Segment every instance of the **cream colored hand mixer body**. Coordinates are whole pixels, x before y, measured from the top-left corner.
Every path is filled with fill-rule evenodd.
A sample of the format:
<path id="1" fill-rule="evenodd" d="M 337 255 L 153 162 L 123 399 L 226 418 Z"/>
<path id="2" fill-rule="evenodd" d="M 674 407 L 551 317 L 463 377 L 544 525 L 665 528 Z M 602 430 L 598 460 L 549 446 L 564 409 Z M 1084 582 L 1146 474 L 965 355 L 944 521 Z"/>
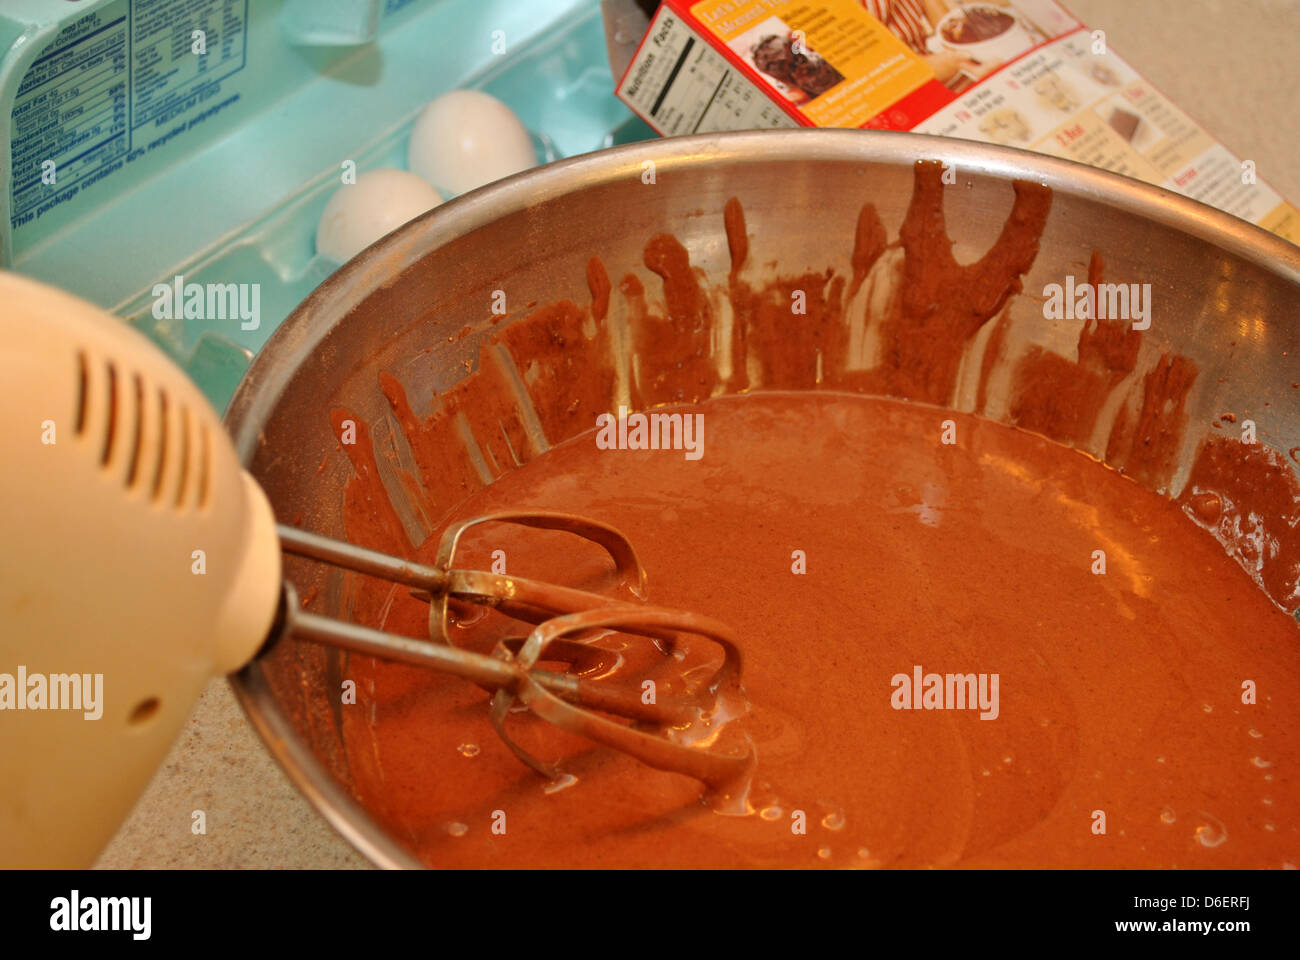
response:
<path id="1" fill-rule="evenodd" d="M 721 700 L 739 703 L 740 655 L 727 627 L 703 616 L 645 605 L 645 574 L 625 537 L 599 522 L 559 513 L 496 514 L 453 525 L 443 533 L 436 565 L 427 566 L 276 524 L 267 496 L 242 468 L 215 412 L 190 380 L 144 336 L 90 304 L 14 274 L 0 271 L 0 423 L 6 451 L 0 493 L 0 867 L 88 866 L 124 819 L 212 678 L 238 669 L 268 645 L 288 635 L 456 674 L 494 691 L 489 716 L 505 744 L 538 773 L 554 778 L 560 771 L 522 750 L 505 730 L 515 700 L 546 720 L 659 767 L 694 777 L 722 798 L 738 792 L 754 760 L 747 742 L 731 749 L 693 746 L 664 732 L 716 720 Z M 566 531 L 600 544 L 613 559 L 619 586 L 609 595 L 452 566 L 463 530 L 487 521 Z M 430 602 L 430 638 L 401 637 L 303 611 L 282 573 L 281 550 L 400 583 Z M 667 649 L 680 633 L 707 637 L 722 649 L 719 668 L 699 689 L 672 701 L 648 702 L 639 684 L 586 680 L 578 670 L 542 671 L 539 661 L 580 663 L 585 639 L 601 629 L 638 634 Z M 490 655 L 457 648 L 446 634 L 450 606 L 484 603 L 537 627 L 524 639 L 502 639 Z"/>

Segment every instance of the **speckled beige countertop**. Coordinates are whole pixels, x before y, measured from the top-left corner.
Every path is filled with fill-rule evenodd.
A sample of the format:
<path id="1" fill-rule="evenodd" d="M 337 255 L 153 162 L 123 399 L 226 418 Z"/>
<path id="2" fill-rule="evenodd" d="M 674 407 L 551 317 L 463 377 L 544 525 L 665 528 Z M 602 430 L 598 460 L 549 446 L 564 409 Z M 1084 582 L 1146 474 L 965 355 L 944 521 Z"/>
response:
<path id="1" fill-rule="evenodd" d="M 1295 0 L 1067 0 L 1066 5 L 1088 26 L 1106 31 L 1109 45 L 1236 154 L 1255 161 L 1258 175 L 1293 203 L 1300 203 L 1300 117 L 1295 108 L 1294 86 L 1300 79 L 1294 40 L 1300 33 L 1300 3 Z M 209 685 L 180 738 L 129 819 L 101 857 L 99 867 L 313 868 L 366 866 L 366 862 L 344 842 L 302 798 L 270 756 L 243 713 L 225 679 Z M 206 811 L 207 835 L 191 835 L 191 811 Z"/>

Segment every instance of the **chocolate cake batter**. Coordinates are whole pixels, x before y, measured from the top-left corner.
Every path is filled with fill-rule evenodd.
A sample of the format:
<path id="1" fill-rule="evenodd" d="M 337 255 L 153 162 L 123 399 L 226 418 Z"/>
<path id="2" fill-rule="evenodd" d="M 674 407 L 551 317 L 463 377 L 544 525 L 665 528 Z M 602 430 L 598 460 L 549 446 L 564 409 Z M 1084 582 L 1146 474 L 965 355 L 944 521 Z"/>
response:
<path id="1" fill-rule="evenodd" d="M 1052 198 L 1044 187 L 1020 183 L 1003 235 L 977 264 L 957 265 L 944 225 L 938 167 L 921 164 L 908 217 L 892 245 L 870 206 L 860 216 L 848 274 L 786 276 L 756 289 L 745 280 L 748 239 L 738 200 L 721 214 L 733 262 L 724 290 L 711 288 L 672 235 L 648 239 L 644 267 L 663 289 L 653 298 L 635 273 L 612 282 L 599 258 L 586 264 L 591 303 L 550 303 L 496 333 L 482 349 L 477 370 L 420 415 L 391 376 L 380 384 L 417 465 L 396 494 L 382 485 L 369 436 L 361 422 L 344 503 L 349 540 L 430 561 L 438 538 L 412 546 L 391 501 L 400 494 L 443 523 L 497 509 L 569 510 L 619 526 L 642 555 L 652 602 L 708 614 L 732 625 L 746 654 L 743 682 L 750 709 L 727 725 L 727 736 L 750 738 L 758 761 L 739 815 L 710 808 L 699 783 L 586 743 L 523 712 L 511 718 L 512 733 L 568 776 L 549 784 L 519 763 L 490 730 L 484 690 L 425 670 L 352 656 L 343 671 L 357 682 L 358 706 L 342 711 L 348 765 L 357 798 L 428 863 L 441 866 L 1016 866 L 1281 867 L 1300 863 L 1299 798 L 1291 771 L 1300 735 L 1300 650 L 1291 613 L 1300 605 L 1300 499 L 1293 471 L 1273 450 L 1221 438 L 1207 441 L 1176 500 L 1161 496 L 1174 472 L 1197 368 L 1180 355 L 1140 360 L 1140 334 L 1101 322 L 1083 325 L 1076 362 L 1042 351 L 1003 357 L 1007 305 L 1033 261 Z M 566 535 L 488 526 L 467 540 L 457 564 L 487 569 L 502 556 L 509 572 L 599 589 L 610 571 L 600 552 Z M 593 660 L 574 668 L 634 688 L 649 674 L 676 690 L 716 662 L 712 648 L 686 638 L 672 656 L 636 636 L 593 636 Z M 619 396 L 634 409 L 704 414 L 704 456 L 694 461 L 676 450 L 598 450 L 593 427 Z M 851 363 L 846 311 L 888 249 L 900 250 L 902 287 L 879 326 L 879 361 L 866 369 Z M 428 606 L 391 584 L 356 577 L 349 583 L 348 610 L 359 623 L 426 637 Z M 998 678 L 995 711 L 936 701 L 900 710 L 895 679 L 915 673 Z M 977 411 L 984 409 L 992 370 L 1014 363 L 1008 426 L 950 409 L 963 363 L 979 371 Z M 453 628 L 457 644 L 480 650 L 528 628 L 471 608 Z M 1066 447 L 1096 435 L 1103 401 L 1129 389 L 1104 439 L 1109 467 Z M 798 336 L 788 335 L 790 290 L 810 293 Z M 626 311 L 630 369 L 611 318 L 614 297 Z M 970 347 L 986 324 L 994 324 L 980 357 Z M 734 320 L 721 327 L 723 297 Z"/>

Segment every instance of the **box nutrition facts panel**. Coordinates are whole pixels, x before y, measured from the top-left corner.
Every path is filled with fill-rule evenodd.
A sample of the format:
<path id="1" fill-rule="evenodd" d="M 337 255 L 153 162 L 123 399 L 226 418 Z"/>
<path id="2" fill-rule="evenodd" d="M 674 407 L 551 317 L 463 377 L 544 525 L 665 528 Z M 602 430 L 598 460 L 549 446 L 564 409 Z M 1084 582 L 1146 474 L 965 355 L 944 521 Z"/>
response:
<path id="1" fill-rule="evenodd" d="M 660 7 L 644 40 L 619 85 L 618 93 L 658 132 L 667 136 L 716 131 L 800 126 L 667 7 Z"/>

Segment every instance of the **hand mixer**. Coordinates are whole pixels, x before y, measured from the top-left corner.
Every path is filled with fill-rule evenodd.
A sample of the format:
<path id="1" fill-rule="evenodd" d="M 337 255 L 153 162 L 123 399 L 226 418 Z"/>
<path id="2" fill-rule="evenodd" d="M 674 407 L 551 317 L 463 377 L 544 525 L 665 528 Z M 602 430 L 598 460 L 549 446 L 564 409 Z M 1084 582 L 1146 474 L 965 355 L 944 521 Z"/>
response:
<path id="1" fill-rule="evenodd" d="M 141 334 L 83 300 L 0 270 L 0 379 L 4 392 L 0 415 L 7 458 L 0 480 L 0 764 L 7 782 L 0 796 L 0 866 L 77 866 L 89 864 L 131 808 L 210 678 L 238 669 L 269 645 L 290 636 L 455 674 L 493 691 L 489 717 L 502 739 L 522 761 L 549 778 L 560 770 L 528 753 L 507 734 L 505 720 L 516 700 L 545 720 L 654 766 L 692 776 L 719 792 L 740 781 L 752 765 L 752 753 L 675 742 L 652 729 L 713 718 L 720 696 L 739 693 L 740 654 L 728 627 L 704 616 L 645 605 L 644 572 L 627 538 L 611 527 L 566 513 L 498 513 L 453 525 L 443 534 L 435 564 L 424 565 L 275 523 L 269 500 L 239 462 L 215 412 L 187 377 Z M 707 637 L 722 649 L 722 664 L 695 697 L 644 703 L 640 690 L 536 667 L 540 661 L 572 661 L 591 651 L 579 638 L 599 627 L 670 642 L 682 633 Z M 566 531 L 601 545 L 615 563 L 622 599 L 574 588 L 454 566 L 455 551 L 466 529 L 488 521 Z M 304 611 L 282 573 L 281 550 L 404 585 L 430 602 L 430 640 L 413 639 Z M 452 645 L 447 630 L 449 603 L 480 603 L 537 626 L 523 641 L 503 639 L 489 656 Z"/>

